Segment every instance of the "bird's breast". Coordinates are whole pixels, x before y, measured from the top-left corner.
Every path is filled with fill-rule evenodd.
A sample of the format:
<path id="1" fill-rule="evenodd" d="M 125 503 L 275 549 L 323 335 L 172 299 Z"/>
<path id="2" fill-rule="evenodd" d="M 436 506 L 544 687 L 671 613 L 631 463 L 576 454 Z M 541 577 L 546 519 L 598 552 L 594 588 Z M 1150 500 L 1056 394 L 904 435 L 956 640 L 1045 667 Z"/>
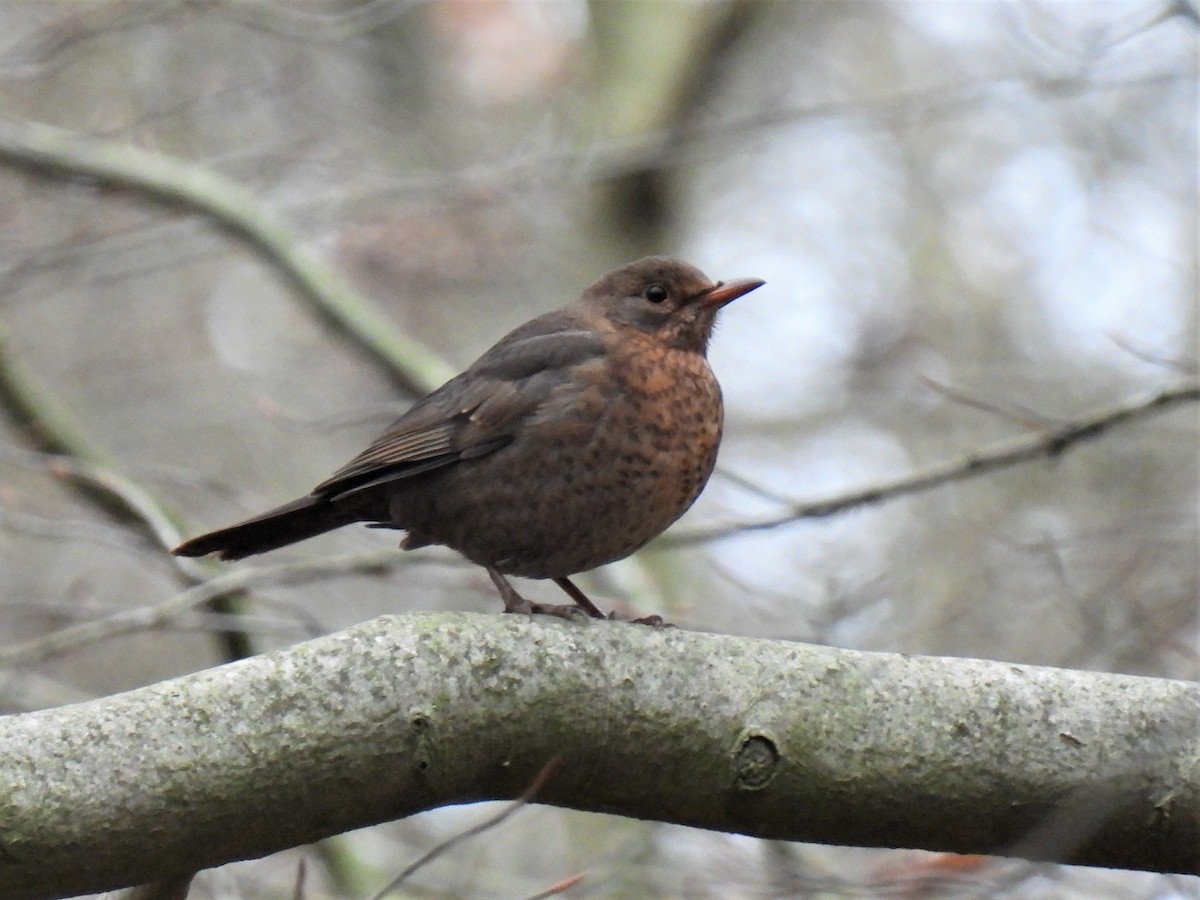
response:
<path id="1" fill-rule="evenodd" d="M 624 339 L 603 358 L 588 363 L 571 380 L 571 398 L 556 410 L 548 407 L 547 431 L 570 436 L 570 442 L 558 442 L 556 459 L 545 459 L 547 479 L 564 501 L 562 544 L 565 550 L 577 542 L 588 547 L 587 559 L 571 560 L 572 571 L 582 571 L 626 556 L 666 529 L 693 504 L 713 471 L 722 434 L 723 408 L 720 388 L 703 355 L 658 346 L 647 341 Z"/>
<path id="2" fill-rule="evenodd" d="M 614 405 L 614 425 L 627 427 L 625 442 L 641 463 L 628 474 L 647 478 L 657 492 L 673 492 L 686 499 L 676 515 L 682 514 L 700 492 L 714 465 L 723 427 L 723 405 L 719 386 L 705 358 L 697 353 L 665 348 L 646 341 L 624 341 L 620 350 L 613 354 L 612 365 L 622 393 Z"/>
<path id="3" fill-rule="evenodd" d="M 396 521 L 418 536 L 414 543 L 445 543 L 472 559 L 510 574 L 533 577 L 556 577 L 584 571 L 627 556 L 664 530 L 691 506 L 712 473 L 722 432 L 723 413 L 720 389 L 703 356 L 625 337 L 605 353 L 567 370 L 537 410 L 518 425 L 511 443 L 489 455 L 434 474 L 426 490 L 397 497 Z"/>

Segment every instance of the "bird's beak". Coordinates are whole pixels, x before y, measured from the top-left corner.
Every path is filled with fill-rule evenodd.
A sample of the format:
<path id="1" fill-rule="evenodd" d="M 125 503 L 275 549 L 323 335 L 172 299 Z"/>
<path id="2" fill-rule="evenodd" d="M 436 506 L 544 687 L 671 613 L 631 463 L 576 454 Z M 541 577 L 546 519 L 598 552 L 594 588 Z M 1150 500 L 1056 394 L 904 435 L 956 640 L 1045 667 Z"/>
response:
<path id="1" fill-rule="evenodd" d="M 738 279 L 726 282 L 718 282 L 712 287 L 702 293 L 696 298 L 696 302 L 707 307 L 719 308 L 740 297 L 764 285 L 766 281 L 759 279 Z"/>

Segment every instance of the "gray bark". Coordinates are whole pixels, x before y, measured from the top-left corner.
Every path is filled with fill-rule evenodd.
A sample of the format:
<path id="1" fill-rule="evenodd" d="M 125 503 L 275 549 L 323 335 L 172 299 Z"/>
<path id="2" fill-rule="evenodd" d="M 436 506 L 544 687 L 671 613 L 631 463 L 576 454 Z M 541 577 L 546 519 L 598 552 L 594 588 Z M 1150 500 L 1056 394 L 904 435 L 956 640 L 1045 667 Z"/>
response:
<path id="1" fill-rule="evenodd" d="M 605 622 L 587 624 L 482 615 L 417 614 L 382 618 L 294 647 L 100 700 L 0 719 L 0 898 L 51 897 L 137 884 L 266 853 L 447 804 L 518 796 L 552 756 L 561 757 L 538 802 L 782 839 L 979 853 L 1168 872 L 1200 873 L 1200 684 L 973 660 L 892 655 Z"/>

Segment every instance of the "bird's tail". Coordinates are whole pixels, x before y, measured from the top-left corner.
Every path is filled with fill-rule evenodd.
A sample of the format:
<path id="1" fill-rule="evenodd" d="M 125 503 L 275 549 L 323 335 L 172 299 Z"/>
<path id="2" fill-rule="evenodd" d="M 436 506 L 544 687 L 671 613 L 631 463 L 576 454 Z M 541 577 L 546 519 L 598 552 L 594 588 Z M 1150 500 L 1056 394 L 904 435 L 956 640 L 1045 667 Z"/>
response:
<path id="1" fill-rule="evenodd" d="M 176 547 L 171 553 L 180 556 L 197 557 L 216 552 L 221 559 L 234 560 L 276 549 L 326 532 L 360 520 L 361 515 L 349 505 L 337 504 L 324 497 L 310 495 L 281 506 L 248 520 L 192 538 Z"/>

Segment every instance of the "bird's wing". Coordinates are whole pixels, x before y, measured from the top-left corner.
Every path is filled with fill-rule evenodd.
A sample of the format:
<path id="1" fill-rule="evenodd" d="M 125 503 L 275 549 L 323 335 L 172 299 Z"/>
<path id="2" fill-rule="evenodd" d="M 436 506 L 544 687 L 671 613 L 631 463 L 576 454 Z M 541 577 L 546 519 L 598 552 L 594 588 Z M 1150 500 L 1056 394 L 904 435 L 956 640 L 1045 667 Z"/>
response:
<path id="1" fill-rule="evenodd" d="M 360 454 L 315 488 L 312 493 L 332 498 L 488 454 L 511 442 L 522 422 L 544 405 L 554 388 L 569 381 L 571 370 L 604 354 L 604 347 L 598 334 L 587 330 L 540 332 L 530 328 L 534 320 L 488 351 L 471 367 L 417 403 Z"/>

